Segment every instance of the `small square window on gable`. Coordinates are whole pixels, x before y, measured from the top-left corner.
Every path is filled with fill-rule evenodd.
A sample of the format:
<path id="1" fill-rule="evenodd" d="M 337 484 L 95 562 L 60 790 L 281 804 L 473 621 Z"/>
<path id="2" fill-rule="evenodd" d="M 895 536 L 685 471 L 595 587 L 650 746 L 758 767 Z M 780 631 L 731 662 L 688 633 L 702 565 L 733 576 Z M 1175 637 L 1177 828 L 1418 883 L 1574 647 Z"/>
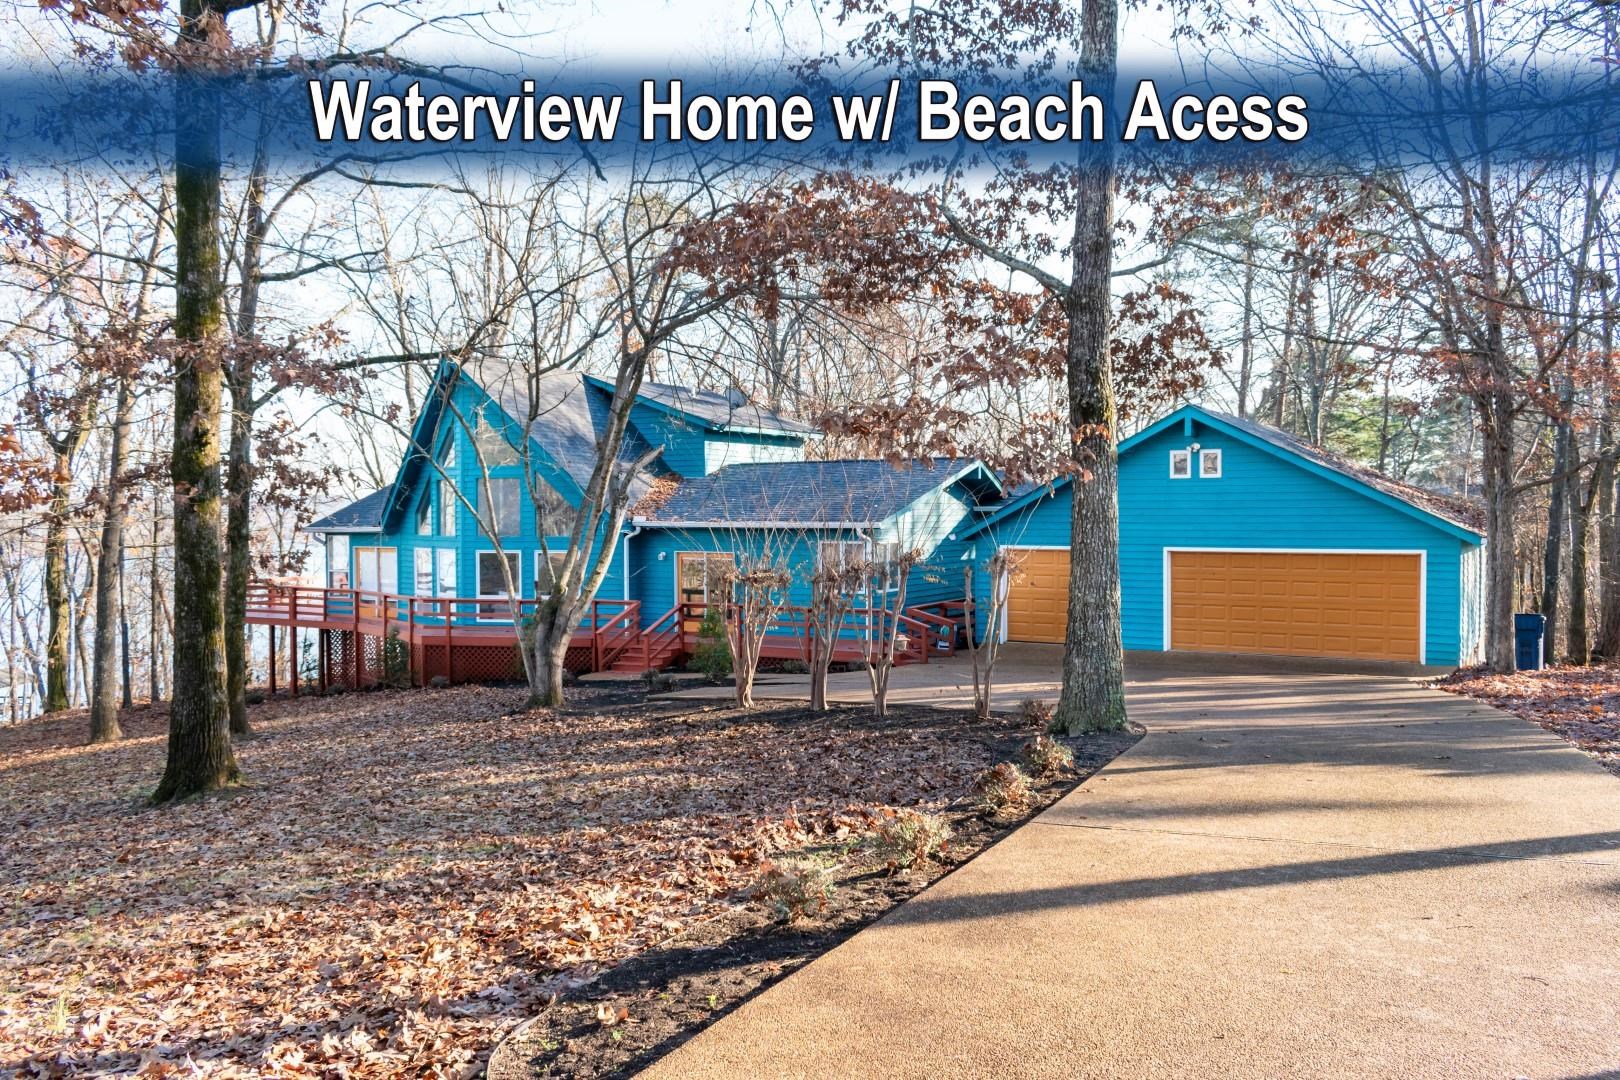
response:
<path id="1" fill-rule="evenodd" d="M 1218 449 L 1202 449 L 1199 454 L 1199 478 L 1220 478 L 1222 474 L 1222 452 Z"/>
<path id="2" fill-rule="evenodd" d="M 1191 477 L 1191 451 L 1186 449 L 1170 450 L 1170 470 L 1169 474 L 1171 479 L 1183 479 Z"/>

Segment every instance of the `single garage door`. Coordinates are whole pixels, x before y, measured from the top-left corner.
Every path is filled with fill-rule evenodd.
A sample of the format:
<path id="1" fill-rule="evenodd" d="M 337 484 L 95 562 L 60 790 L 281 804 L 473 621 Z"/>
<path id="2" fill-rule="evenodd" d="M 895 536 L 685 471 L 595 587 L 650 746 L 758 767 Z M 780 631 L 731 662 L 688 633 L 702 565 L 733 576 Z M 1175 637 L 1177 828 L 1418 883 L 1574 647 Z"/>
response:
<path id="1" fill-rule="evenodd" d="M 1170 647 L 1174 649 L 1403 661 L 1420 661 L 1421 609 L 1421 559 L 1417 554 L 1336 554 L 1301 552 L 1170 552 Z"/>
<path id="2" fill-rule="evenodd" d="M 1019 564 L 1011 576 L 1006 606 L 1008 639 L 1018 641 L 1060 643 L 1064 642 L 1068 608 L 1070 556 L 1069 550 L 1013 549 Z"/>

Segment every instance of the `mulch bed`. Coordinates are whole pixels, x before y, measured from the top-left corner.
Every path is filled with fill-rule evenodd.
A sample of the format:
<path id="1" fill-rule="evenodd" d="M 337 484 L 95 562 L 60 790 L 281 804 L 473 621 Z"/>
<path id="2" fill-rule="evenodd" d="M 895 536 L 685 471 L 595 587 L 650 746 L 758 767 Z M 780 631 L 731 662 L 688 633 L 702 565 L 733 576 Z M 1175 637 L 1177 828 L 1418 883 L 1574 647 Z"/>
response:
<path id="1" fill-rule="evenodd" d="M 835 884 L 824 910 L 792 923 L 782 923 L 767 904 L 741 895 L 728 912 L 614 968 L 590 984 L 559 999 L 500 1046 L 488 1066 L 491 1080 L 564 1077 L 596 1080 L 631 1076 L 776 982 L 832 948 L 967 861 L 1052 804 L 1139 740 L 1139 730 L 1063 740 L 1076 755 L 1073 773 L 1037 784 L 1030 809 L 1014 818 L 987 820 L 965 796 L 940 809 L 953 835 L 941 861 L 893 871 L 856 836 L 810 845 L 790 854 L 812 856 L 835 866 Z M 830 719 L 792 707 L 771 710 L 778 722 L 846 724 L 948 741 L 969 722 L 964 714 L 925 707 L 895 706 L 883 722 L 861 707 L 842 710 Z M 996 716 L 979 737 L 989 760 L 1012 760 L 1028 733 L 1014 716 Z"/>
<path id="2" fill-rule="evenodd" d="M 1029 733 L 1015 717 L 979 723 L 962 713 L 899 707 L 883 722 L 861 707 L 814 715 L 798 706 L 737 709 L 646 699 L 639 683 L 580 685 L 565 709 L 522 712 L 522 689 L 479 687 L 274 699 L 250 709 L 256 735 L 236 748 L 247 783 L 226 793 L 156 810 L 145 804 L 163 769 L 166 716 L 161 705 L 126 712 L 124 742 L 90 748 L 82 712 L 0 728 L 0 1075 L 177 1074 L 225 1077 L 461 1077 L 482 1073 L 492 1046 L 532 1017 L 542 1074 L 593 1076 L 621 1074 L 921 888 L 943 869 L 887 877 L 860 843 L 876 824 L 903 807 L 951 814 L 959 832 L 948 858 L 962 861 L 1010 827 L 981 823 L 963 810 L 974 774 L 1012 754 Z M 838 855 L 841 881 L 826 912 L 783 931 L 745 897 L 764 864 L 802 850 Z M 1121 734 L 1078 747 L 1087 772 L 1135 740 Z M 612 1010 L 613 1024 L 598 1022 L 596 1006 L 622 997 Z M 1041 791 L 1045 804 L 1074 780 Z"/>
<path id="3" fill-rule="evenodd" d="M 1435 688 L 1469 697 L 1510 712 L 1549 730 L 1587 753 L 1615 775 L 1620 776 L 1620 667 L 1610 664 L 1587 666 L 1557 666 L 1534 671 L 1500 675 L 1473 668 L 1463 669 L 1433 682 Z"/>

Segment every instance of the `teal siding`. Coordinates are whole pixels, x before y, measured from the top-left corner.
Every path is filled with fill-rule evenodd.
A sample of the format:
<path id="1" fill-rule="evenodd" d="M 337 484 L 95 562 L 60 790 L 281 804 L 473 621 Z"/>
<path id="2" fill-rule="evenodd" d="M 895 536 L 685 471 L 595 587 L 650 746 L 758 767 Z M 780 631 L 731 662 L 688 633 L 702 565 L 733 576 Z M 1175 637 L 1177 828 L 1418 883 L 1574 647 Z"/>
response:
<path id="1" fill-rule="evenodd" d="M 899 514 L 885 522 L 874 532 L 873 539 L 880 542 L 896 542 L 922 553 L 922 562 L 915 568 L 907 584 L 907 606 L 959 599 L 964 595 L 961 559 L 966 544 L 950 537 L 968 527 L 972 520 L 972 507 L 964 495 L 953 489 L 941 488 L 921 497 Z"/>
<path id="2" fill-rule="evenodd" d="M 789 592 L 790 605 L 808 606 L 818 544 L 822 539 L 861 540 L 861 536 L 850 530 L 788 531 L 736 528 L 662 528 L 647 526 L 631 539 L 631 597 L 641 602 L 644 625 L 666 614 L 677 603 L 676 584 L 677 555 L 682 552 L 726 552 L 757 557 L 767 553 L 791 570 L 793 580 Z M 946 542 L 925 553 L 924 564 L 914 571 L 907 588 L 907 606 L 962 597 L 962 575 L 960 556 L 966 545 L 959 541 Z"/>
<path id="3" fill-rule="evenodd" d="M 632 406 L 630 421 L 651 445 L 663 447 L 661 459 L 666 466 L 682 476 L 700 476 L 706 473 L 705 452 L 705 428 L 681 417 L 643 403 Z"/>
<path id="4" fill-rule="evenodd" d="M 704 435 L 704 473 L 711 473 L 728 465 L 748 463 L 801 461 L 804 457 L 802 438 L 796 435 L 782 436 L 716 432 L 711 431 Z"/>
<path id="5" fill-rule="evenodd" d="M 472 510 L 454 495 L 455 535 L 439 535 L 438 470 L 416 462 L 416 468 L 403 471 L 412 487 L 402 497 L 399 511 L 387 522 L 377 544 L 397 550 L 400 593 L 416 596 L 414 561 L 417 548 L 456 550 L 457 594 L 466 598 L 477 595 L 477 552 L 495 550 L 495 543 L 480 532 Z M 455 462 L 450 474 L 456 489 L 476 505 L 482 471 L 468 429 L 478 411 L 493 404 L 480 388 L 467 379 L 461 379 L 451 394 L 452 411 L 441 425 L 434 452 L 441 454 L 447 438 L 455 443 Z M 534 598 L 535 554 L 544 546 L 536 535 L 537 525 L 534 505 L 525 487 L 519 502 L 520 528 L 518 536 L 500 538 L 503 551 L 519 555 L 523 597 Z M 578 501 L 578 486 L 546 457 L 542 448 L 530 451 L 537 473 L 571 503 Z M 601 599 L 622 599 L 624 582 L 622 559 L 617 557 L 598 594 Z M 433 535 L 416 535 L 416 511 L 423 499 L 430 501 Z M 508 438 L 515 443 L 520 439 L 519 428 L 494 407 L 485 415 L 504 424 Z M 489 476 L 523 479 L 522 465 L 490 467 Z M 567 537 L 552 537 L 548 546 L 566 547 Z"/>
<path id="6" fill-rule="evenodd" d="M 1164 646 L 1163 611 L 1166 547 L 1409 550 L 1426 552 L 1425 660 L 1431 664 L 1458 664 L 1470 658 L 1469 606 L 1477 607 L 1479 586 L 1463 580 L 1464 553 L 1479 550 L 1442 530 L 1268 452 L 1198 423 L 1190 438 L 1179 423 L 1127 450 L 1120 461 L 1122 629 L 1126 649 L 1160 651 Z M 992 549 L 986 535 L 1005 546 L 1068 546 L 1070 501 L 1067 490 L 1040 500 L 975 538 L 981 559 Z M 1195 441 L 1204 449 L 1222 450 L 1222 477 L 1170 479 L 1169 452 Z M 987 585 L 978 589 L 981 605 L 987 598 Z"/>

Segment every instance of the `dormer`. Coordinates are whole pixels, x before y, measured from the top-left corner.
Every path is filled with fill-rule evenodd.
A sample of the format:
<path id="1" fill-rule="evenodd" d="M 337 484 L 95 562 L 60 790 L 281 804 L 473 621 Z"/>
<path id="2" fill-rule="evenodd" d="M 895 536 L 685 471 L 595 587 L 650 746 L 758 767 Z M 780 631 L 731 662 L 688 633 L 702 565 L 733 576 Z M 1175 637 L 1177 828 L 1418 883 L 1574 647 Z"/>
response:
<path id="1" fill-rule="evenodd" d="M 664 446 L 663 463 L 680 475 L 689 477 L 708 475 L 728 465 L 747 463 L 803 461 L 805 441 L 817 435 L 814 429 L 754 403 L 738 390 L 722 392 L 698 390 L 665 384 L 644 383 L 631 414 L 631 422 L 650 444 Z M 611 392 L 611 383 L 591 377 L 596 384 Z"/>

